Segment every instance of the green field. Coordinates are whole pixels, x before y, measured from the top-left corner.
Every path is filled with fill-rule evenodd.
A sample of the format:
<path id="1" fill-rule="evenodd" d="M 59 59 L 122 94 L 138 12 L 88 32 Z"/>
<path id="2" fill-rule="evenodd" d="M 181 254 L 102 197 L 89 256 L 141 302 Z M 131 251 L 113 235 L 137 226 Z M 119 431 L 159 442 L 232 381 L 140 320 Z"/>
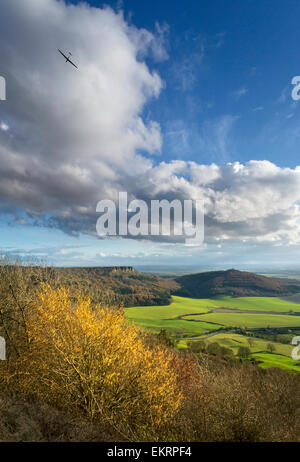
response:
<path id="1" fill-rule="evenodd" d="M 193 313 L 208 313 L 209 309 L 206 302 L 209 302 L 209 300 L 192 299 L 180 297 L 172 297 L 174 302 L 166 306 L 153 306 L 126 308 L 125 310 L 127 318 L 142 326 L 157 332 L 161 329 L 166 329 L 179 336 L 193 336 L 202 334 L 208 331 L 218 329 L 222 327 L 221 325 L 216 323 L 212 324 L 207 322 L 189 321 L 182 319 L 178 319 L 179 316 L 186 315 Z"/>
<path id="2" fill-rule="evenodd" d="M 253 354 L 262 352 L 267 351 L 268 345 L 270 342 L 275 348 L 275 353 L 276 353 L 290 357 L 293 346 L 288 344 L 283 344 L 262 339 L 258 338 L 252 338 L 253 342 L 253 345 L 250 345 L 248 341 L 249 338 L 243 335 L 236 334 L 232 333 L 222 333 L 206 339 L 206 343 L 217 342 L 222 346 L 232 349 L 236 354 L 239 346 L 248 346 Z"/>
<path id="3" fill-rule="evenodd" d="M 300 304 L 298 304 L 273 297 L 241 297 L 237 298 L 226 296 L 222 296 L 211 299 L 202 299 L 197 302 L 201 302 L 201 306 L 211 307 L 218 308 L 226 308 L 238 310 L 251 311 L 260 311 L 277 312 L 288 313 L 291 311 L 300 313 Z M 175 300 L 181 297 L 173 297 Z"/>
<path id="4" fill-rule="evenodd" d="M 287 370 L 291 371 L 291 370 L 299 373 L 300 371 L 300 367 L 292 358 L 285 356 L 278 355 L 276 354 L 264 353 L 262 354 L 254 354 L 253 357 L 258 360 L 263 362 L 259 365 L 264 368 L 273 367 L 278 367 Z"/>
<path id="5" fill-rule="evenodd" d="M 264 314 L 244 313 L 211 313 L 204 315 L 199 316 L 199 315 L 188 316 L 184 319 L 189 320 L 200 320 L 206 322 L 213 322 L 222 325 L 226 327 L 230 326 L 235 327 L 249 328 L 270 327 L 296 327 L 300 326 L 300 316 L 276 315 L 269 314 L 269 315 Z"/>
<path id="6" fill-rule="evenodd" d="M 217 342 L 222 346 L 229 348 L 236 354 L 240 345 L 249 347 L 254 358 L 261 362 L 261 367 L 278 367 L 300 372 L 300 367 L 291 358 L 292 345 L 254 337 L 254 344 L 250 346 L 247 336 L 234 332 L 234 328 L 250 329 L 292 327 L 300 327 L 300 316 L 296 316 L 291 313 L 300 313 L 300 304 L 293 303 L 271 297 L 247 297 L 243 298 L 219 297 L 208 299 L 193 299 L 174 296 L 172 304 L 165 306 L 150 306 L 125 308 L 127 318 L 141 326 L 156 332 L 165 329 L 177 337 L 179 348 L 187 348 L 187 341 L 203 339 L 206 343 Z M 275 346 L 274 353 L 267 353 L 269 342 Z M 255 336 L 255 330 L 250 334 Z M 227 330 L 233 328 L 232 332 Z"/>

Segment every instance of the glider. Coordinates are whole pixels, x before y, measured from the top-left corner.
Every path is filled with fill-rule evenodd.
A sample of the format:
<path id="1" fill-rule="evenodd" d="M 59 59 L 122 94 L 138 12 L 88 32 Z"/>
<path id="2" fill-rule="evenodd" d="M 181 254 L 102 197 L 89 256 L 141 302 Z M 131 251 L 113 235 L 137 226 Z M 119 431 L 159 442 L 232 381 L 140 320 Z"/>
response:
<path id="1" fill-rule="evenodd" d="M 73 55 L 69 52 L 68 58 L 61 50 L 58 49 L 59 53 L 66 59 L 66 63 L 68 62 L 74 66 L 74 67 L 78 69 L 78 67 L 70 60 L 70 56 L 71 56 Z"/>

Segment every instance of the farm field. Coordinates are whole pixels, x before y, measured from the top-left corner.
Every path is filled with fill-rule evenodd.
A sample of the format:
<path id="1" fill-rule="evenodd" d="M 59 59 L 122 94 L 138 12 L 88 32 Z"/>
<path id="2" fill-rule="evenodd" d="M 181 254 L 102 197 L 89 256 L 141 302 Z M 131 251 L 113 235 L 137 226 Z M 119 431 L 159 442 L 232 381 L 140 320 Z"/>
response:
<path id="1" fill-rule="evenodd" d="M 186 316 L 185 319 L 194 321 L 198 319 L 205 322 L 211 322 L 222 325 L 226 327 L 233 326 L 231 327 L 251 328 L 268 327 L 272 328 L 285 327 L 296 327 L 300 326 L 300 317 L 296 316 L 268 314 L 246 313 L 241 313 L 237 311 L 236 313 L 231 312 L 229 313 L 212 313 L 201 315 Z"/>
<path id="2" fill-rule="evenodd" d="M 249 311 L 254 311 L 283 312 L 289 313 L 291 311 L 300 313 L 300 304 L 295 303 L 283 300 L 278 298 L 272 297 L 239 297 L 222 296 L 211 299 L 201 300 L 197 301 L 204 302 L 204 306 L 219 308 L 224 308 Z"/>
<path id="3" fill-rule="evenodd" d="M 293 313 L 300 313 L 300 304 L 293 303 L 271 297 L 247 297 L 243 298 L 219 297 L 208 299 L 194 299 L 172 296 L 173 302 L 169 305 L 126 308 L 125 312 L 128 319 L 142 326 L 155 332 L 165 329 L 174 335 L 178 341 L 178 348 L 187 348 L 187 341 L 202 340 L 206 343 L 218 342 L 222 346 L 230 348 L 236 355 L 240 346 L 248 346 L 254 358 L 261 362 L 261 367 L 278 367 L 300 372 L 300 367 L 291 357 L 292 345 L 255 337 L 255 331 L 251 331 L 252 342 L 247 336 L 235 332 L 237 328 L 247 329 L 248 333 L 252 329 L 276 329 L 284 327 L 294 329 L 300 326 L 300 317 Z M 267 352 L 270 342 L 275 348 L 273 353 Z"/>
<path id="4" fill-rule="evenodd" d="M 187 316 L 192 313 L 208 313 L 210 309 L 209 306 L 211 300 L 206 300 L 192 299 L 180 297 L 172 297 L 174 302 L 169 305 L 163 306 L 150 306 L 126 308 L 125 310 L 127 318 L 142 326 L 150 329 L 155 332 L 166 329 L 178 336 L 183 336 L 188 337 L 203 334 L 208 331 L 218 329 L 223 325 L 216 323 L 193 321 L 187 321 L 181 317 L 183 316 Z"/>
<path id="5" fill-rule="evenodd" d="M 240 346 L 246 346 L 250 349 L 252 354 L 258 354 L 267 351 L 269 343 L 273 345 L 275 349 L 275 353 L 281 355 L 285 356 L 290 357 L 293 346 L 288 344 L 284 344 L 277 342 L 263 339 L 259 338 L 248 337 L 244 335 L 237 334 L 231 333 L 221 333 L 204 339 L 206 343 L 218 342 L 222 346 L 231 349 L 236 354 Z M 179 344 L 181 348 L 186 348 L 187 344 L 187 340 L 180 340 Z M 250 345 L 249 340 L 251 343 Z"/>
<path id="6" fill-rule="evenodd" d="M 264 368 L 273 367 L 279 367 L 283 369 L 300 373 L 300 366 L 290 357 L 267 353 L 261 353 L 259 354 L 254 354 L 253 357 L 258 360 L 263 362 L 259 365 Z"/>

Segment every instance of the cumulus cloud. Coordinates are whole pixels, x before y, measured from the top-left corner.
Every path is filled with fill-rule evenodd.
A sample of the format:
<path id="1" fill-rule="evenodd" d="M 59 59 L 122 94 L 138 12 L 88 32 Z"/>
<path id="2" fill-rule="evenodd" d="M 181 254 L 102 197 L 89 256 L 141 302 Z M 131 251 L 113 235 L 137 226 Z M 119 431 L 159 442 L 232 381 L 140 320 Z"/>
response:
<path id="1" fill-rule="evenodd" d="M 143 159 L 136 153 L 143 151 L 153 154 L 159 152 L 161 147 L 160 126 L 154 121 L 143 121 L 142 114 L 145 103 L 160 93 L 162 82 L 157 73 L 151 71 L 139 57 L 141 51 L 145 52 L 144 32 L 126 24 L 121 13 L 117 14 L 111 9 L 92 8 L 84 4 L 75 6 L 52 0 L 10 0 L 1 5 L 0 36 L 1 72 L 7 80 L 8 100 L 0 109 L 5 112 L 5 120 L 9 120 L 12 136 L 8 137 L 0 133 L 1 186 L 1 199 L 23 207 L 34 213 L 43 213 L 47 205 L 49 213 L 57 211 L 62 216 L 69 215 L 74 203 L 83 208 L 97 199 L 95 195 L 102 191 L 103 180 L 114 180 L 118 177 L 117 168 L 138 168 Z M 79 66 L 79 71 L 66 64 L 57 51 L 58 47 L 71 52 Z M 151 35 L 151 47 L 156 38 Z"/>
<path id="2" fill-rule="evenodd" d="M 262 242 L 266 241 L 278 244 L 299 242 L 300 213 L 298 203 L 300 196 L 300 169 L 283 169 L 269 162 L 251 161 L 244 165 L 238 163 L 202 165 L 187 161 L 159 162 L 150 156 L 161 153 L 162 138 L 159 123 L 143 118 L 143 110 L 150 99 L 158 97 L 163 87 L 162 79 L 145 61 L 149 53 L 153 61 L 168 58 L 162 42 L 169 31 L 167 26 L 156 26 L 156 33 L 136 28 L 125 21 L 122 12 L 116 12 L 109 8 L 93 8 L 85 4 L 75 6 L 54 0 L 5 0 L 1 6 L 0 27 L 1 72 L 7 80 L 7 101 L 0 104 L 0 180 L 0 210 L 14 215 L 17 221 L 25 216 L 32 223 L 61 229 L 65 232 L 95 234 L 97 202 L 102 199 L 117 198 L 119 191 L 128 191 L 129 199 L 205 199 L 206 214 L 205 221 L 206 241 L 238 240 Z M 226 137 L 236 118 L 227 115 L 216 127 L 214 139 L 204 139 L 205 147 L 217 147 L 221 160 L 226 157 Z M 72 52 L 79 70 L 65 63 L 57 51 L 58 48 Z"/>
<path id="3" fill-rule="evenodd" d="M 299 207 L 300 191 L 300 166 L 293 169 L 279 167 L 268 161 L 249 161 L 244 165 L 237 162 L 219 166 L 215 164 L 207 165 L 200 165 L 194 162 L 174 161 L 170 163 L 162 162 L 157 166 L 147 170 L 135 183 L 131 192 L 143 197 L 174 199 L 205 199 L 205 224 L 206 242 L 237 240 L 252 242 L 266 242 L 278 244 L 300 244 L 300 211 Z M 127 186 L 130 188 L 130 180 Z"/>

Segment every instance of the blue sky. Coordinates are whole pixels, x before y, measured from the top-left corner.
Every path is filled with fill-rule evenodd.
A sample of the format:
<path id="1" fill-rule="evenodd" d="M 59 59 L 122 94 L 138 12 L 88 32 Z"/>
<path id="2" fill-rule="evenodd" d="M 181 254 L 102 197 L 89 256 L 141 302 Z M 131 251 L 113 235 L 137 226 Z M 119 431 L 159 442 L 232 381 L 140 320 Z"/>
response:
<path id="1" fill-rule="evenodd" d="M 294 167 L 299 164 L 299 134 L 295 137 L 299 124 L 299 105 L 290 98 L 292 77 L 299 74 L 299 46 L 300 34 L 299 23 L 300 5 L 298 1 L 234 1 L 230 0 L 200 1 L 188 1 L 184 4 L 179 1 L 163 1 L 141 2 L 128 0 L 122 3 L 108 2 L 112 7 L 123 5 L 125 15 L 134 25 L 155 31 L 155 23 L 167 27 L 169 32 L 166 36 L 166 48 L 169 58 L 161 63 L 151 62 L 165 81 L 166 87 L 157 100 L 145 108 L 145 114 L 160 123 L 164 134 L 163 157 L 169 160 L 176 158 L 208 163 L 212 161 L 218 162 L 246 161 L 252 159 L 269 160 L 283 167 L 289 166 Z M 207 128 L 207 144 L 213 143 L 213 128 L 227 116 L 228 136 L 222 153 L 217 145 L 209 150 L 205 144 L 201 149 L 197 136 Z M 91 5 L 100 6 L 103 2 L 93 1 Z"/>
<path id="2" fill-rule="evenodd" d="M 200 267 L 281 268 L 298 267 L 300 238 L 300 174 L 298 170 L 300 138 L 300 103 L 291 99 L 291 78 L 300 74 L 299 29 L 300 2 L 296 1 L 215 0 L 211 1 L 158 1 L 144 2 L 131 0 L 104 2 L 91 0 L 82 8 L 76 0 L 58 3 L 54 0 L 25 0 L 26 11 L 14 0 L 0 6 L 3 24 L 0 19 L 0 75 L 6 76 L 8 91 L 7 102 L 0 102 L 0 153 L 3 157 L 0 187 L 2 198 L 0 213 L 1 245 L 3 252 L 43 258 L 56 265 L 194 265 Z M 157 199 L 160 194 L 171 194 L 173 198 L 202 193 L 208 198 L 207 224 L 205 245 L 198 249 L 188 249 L 181 244 L 127 239 L 97 239 L 92 231 L 95 201 L 126 187 L 133 197 L 152 198 L 153 188 Z M 76 82 L 76 75 L 64 67 L 55 54 L 57 47 L 71 49 L 80 69 L 80 83 Z M 54 65 L 57 73 L 49 80 Z M 118 129 L 108 124 L 116 120 Z M 205 174 L 201 166 L 209 166 Z M 11 33 L 15 25 L 19 32 Z"/>

